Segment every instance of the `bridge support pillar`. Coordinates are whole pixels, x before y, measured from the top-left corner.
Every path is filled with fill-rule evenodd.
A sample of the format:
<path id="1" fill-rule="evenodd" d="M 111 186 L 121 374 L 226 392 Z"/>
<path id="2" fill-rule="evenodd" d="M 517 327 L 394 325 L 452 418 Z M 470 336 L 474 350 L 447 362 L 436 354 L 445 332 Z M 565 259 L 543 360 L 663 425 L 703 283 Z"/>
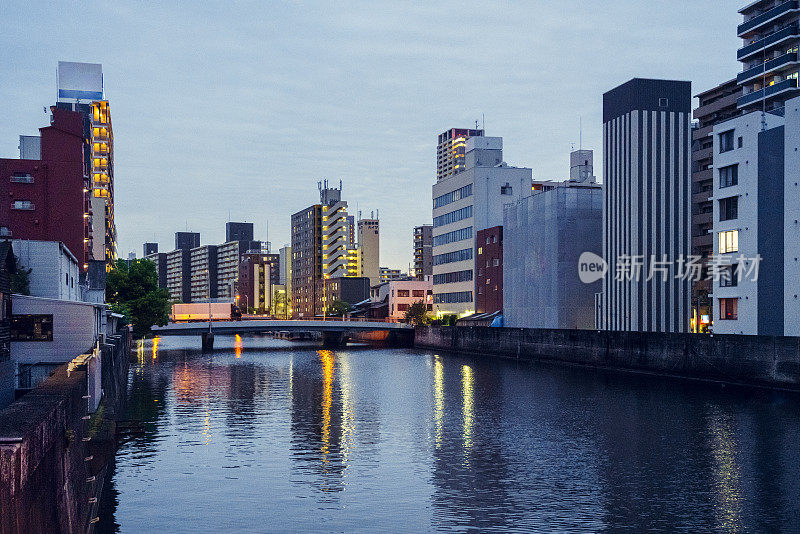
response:
<path id="1" fill-rule="evenodd" d="M 205 332 L 201 334 L 202 351 L 212 351 L 213 349 L 214 334 L 211 332 Z"/>
<path id="2" fill-rule="evenodd" d="M 390 330 L 386 340 L 386 344 L 391 347 L 399 347 L 410 348 L 414 346 L 414 329 L 407 329 L 405 330 Z"/>
<path id="3" fill-rule="evenodd" d="M 339 332 L 323 331 L 322 336 L 323 348 L 340 348 L 347 345 L 347 338 L 343 332 Z"/>

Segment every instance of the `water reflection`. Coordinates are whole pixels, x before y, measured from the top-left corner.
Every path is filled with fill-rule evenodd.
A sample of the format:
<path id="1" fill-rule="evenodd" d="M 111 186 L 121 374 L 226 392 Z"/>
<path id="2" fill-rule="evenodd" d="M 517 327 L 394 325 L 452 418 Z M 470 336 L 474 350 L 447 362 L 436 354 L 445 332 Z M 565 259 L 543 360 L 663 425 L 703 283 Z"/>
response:
<path id="1" fill-rule="evenodd" d="M 458 357 L 403 350 L 350 349 L 342 351 L 315 350 L 276 340 L 219 336 L 215 352 L 202 355 L 192 340 L 166 338 L 150 345 L 138 344 L 130 373 L 129 404 L 116 465 L 106 487 L 100 531 L 218 531 L 287 530 L 307 531 L 458 530 L 528 531 L 532 530 L 799 531 L 798 495 L 800 491 L 800 401 L 782 394 L 720 390 L 715 386 Z"/>

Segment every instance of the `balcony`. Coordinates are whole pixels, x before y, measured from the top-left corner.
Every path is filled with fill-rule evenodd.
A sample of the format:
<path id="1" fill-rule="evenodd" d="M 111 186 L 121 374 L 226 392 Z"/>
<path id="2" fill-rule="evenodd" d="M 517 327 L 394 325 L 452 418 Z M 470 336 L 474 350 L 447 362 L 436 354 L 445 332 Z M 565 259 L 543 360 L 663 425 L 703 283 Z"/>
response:
<path id="1" fill-rule="evenodd" d="M 797 79 L 788 79 L 758 91 L 753 92 L 738 99 L 738 107 L 742 108 L 751 104 L 778 94 L 792 90 L 797 88 Z"/>
<path id="2" fill-rule="evenodd" d="M 698 161 L 705 160 L 713 158 L 713 147 L 696 150 L 692 152 L 692 161 Z"/>
<path id="3" fill-rule="evenodd" d="M 738 26 L 738 36 L 742 37 L 744 35 L 767 23 L 771 22 L 790 12 L 797 11 L 800 7 L 798 0 L 789 0 L 743 23 Z"/>
<path id="4" fill-rule="evenodd" d="M 785 66 L 797 63 L 797 53 L 789 53 L 747 70 L 737 75 L 737 83 L 741 84 L 750 80 L 757 79 Z"/>
<path id="5" fill-rule="evenodd" d="M 793 37 L 797 37 L 800 30 L 797 23 L 793 23 L 787 27 L 782 29 L 759 40 L 738 50 L 737 55 L 737 60 L 742 61 L 767 47 L 771 46 Z"/>

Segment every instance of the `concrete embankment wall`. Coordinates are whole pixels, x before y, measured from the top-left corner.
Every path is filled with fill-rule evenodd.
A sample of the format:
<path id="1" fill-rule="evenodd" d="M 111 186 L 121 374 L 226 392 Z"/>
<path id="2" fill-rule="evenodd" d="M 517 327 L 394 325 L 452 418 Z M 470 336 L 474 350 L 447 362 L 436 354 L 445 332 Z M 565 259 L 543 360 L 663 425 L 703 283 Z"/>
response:
<path id="1" fill-rule="evenodd" d="M 587 330 L 564 330 L 475 327 L 418 327 L 415 331 L 415 347 L 429 348 L 527 360 L 546 361 L 623 370 L 800 390 L 800 338 L 763 336 L 677 334 L 632 332 L 611 332 Z"/>
<path id="2" fill-rule="evenodd" d="M 87 417 L 87 375 L 85 365 L 69 372 L 65 363 L 37 387 L 0 412 L 0 533 L 59 532 L 87 532 L 97 504 L 93 502 L 102 481 L 102 471 L 114 448 L 113 436 L 97 431 L 104 426 L 100 420 L 90 421 Z M 102 352 L 103 371 L 102 380 L 104 390 L 110 393 L 104 399 L 100 410 L 113 412 L 126 387 L 130 347 L 129 335 L 110 336 Z"/>

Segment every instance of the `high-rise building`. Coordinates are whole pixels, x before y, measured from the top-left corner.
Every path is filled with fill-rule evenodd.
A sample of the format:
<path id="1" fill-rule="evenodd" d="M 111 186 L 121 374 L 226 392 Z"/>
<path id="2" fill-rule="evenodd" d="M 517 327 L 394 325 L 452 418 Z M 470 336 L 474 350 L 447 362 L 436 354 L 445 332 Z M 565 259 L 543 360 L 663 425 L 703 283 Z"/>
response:
<path id="1" fill-rule="evenodd" d="M 690 254 L 690 138 L 691 82 L 644 79 L 636 78 L 606 93 L 603 98 L 604 158 L 603 255 L 610 269 L 604 280 L 602 302 L 602 328 L 610 330 L 672 332 L 688 331 L 690 312 L 690 291 L 688 277 L 681 276 L 680 267 Z"/>
<path id="2" fill-rule="evenodd" d="M 143 257 L 146 257 L 150 255 L 158 253 L 158 243 L 146 242 L 143 246 Z"/>
<path id="3" fill-rule="evenodd" d="M 239 275 L 239 267 L 243 257 L 247 252 L 261 253 L 261 241 L 233 241 L 221 244 L 217 246 L 217 288 L 218 298 L 234 300 L 237 294 L 237 283 Z"/>
<path id="4" fill-rule="evenodd" d="M 246 310 L 254 310 L 258 313 L 266 313 L 271 309 L 273 302 L 273 296 L 272 289 L 279 283 L 279 254 L 245 253 L 239 266 L 238 299 L 239 306 Z"/>
<path id="5" fill-rule="evenodd" d="M 40 159 L 0 159 L 0 192 L 5 200 L 0 203 L 0 237 L 18 239 L 63 242 L 78 261 L 82 272 L 86 273 L 91 259 L 92 235 L 92 216 L 88 191 L 88 161 L 85 157 L 84 117 L 78 113 L 54 107 L 50 125 L 40 129 Z"/>
<path id="6" fill-rule="evenodd" d="M 155 265 L 158 278 L 158 287 L 162 289 L 167 289 L 167 253 L 159 253 L 158 252 L 145 256 L 145 259 L 152 261 Z"/>
<path id="7" fill-rule="evenodd" d="M 343 277 L 347 275 L 347 252 L 350 241 L 350 234 L 349 217 L 347 213 L 347 203 L 341 200 L 341 182 L 339 189 L 328 187 L 327 180 L 320 185 L 322 213 L 322 266 L 323 278 L 330 278 Z"/>
<path id="8" fill-rule="evenodd" d="M 734 79 L 696 95 L 700 105 L 694 109 L 694 119 L 698 122 L 692 130 L 692 156 L 691 239 L 691 252 L 693 256 L 699 257 L 702 264 L 707 265 L 713 253 L 713 175 L 714 160 L 713 143 L 713 126 L 740 114 L 736 103 L 741 94 L 742 89 Z M 698 281 L 692 280 L 692 313 L 691 324 L 693 332 L 706 332 L 712 320 L 711 282 L 705 270 Z"/>
<path id="9" fill-rule="evenodd" d="M 254 241 L 254 227 L 253 223 L 241 222 L 226 222 L 226 242 L 241 241 Z"/>
<path id="10" fill-rule="evenodd" d="M 175 232 L 175 250 L 179 249 L 190 250 L 200 246 L 200 234 L 192 232 Z"/>
<path id="11" fill-rule="evenodd" d="M 432 248 L 433 240 L 432 233 L 433 225 L 422 225 L 414 228 L 413 246 L 414 248 L 414 276 L 416 280 L 424 281 L 426 276 L 432 276 Z"/>
<path id="12" fill-rule="evenodd" d="M 191 254 L 190 249 L 179 248 L 168 253 L 166 257 L 166 279 L 167 289 L 170 295 L 171 300 L 181 303 L 191 303 Z"/>
<path id="13" fill-rule="evenodd" d="M 797 2 L 777 1 L 755 1 L 741 9 L 744 20 L 737 30 L 745 45 L 737 52 L 744 69 L 736 78 L 744 93 L 738 100 L 738 108 L 745 113 L 724 122 L 716 122 L 710 135 L 713 140 L 712 202 L 713 212 L 713 261 L 712 265 L 713 333 L 785 336 L 800 336 L 800 281 L 800 269 L 796 260 L 800 255 L 800 235 L 796 229 L 800 213 L 797 185 L 800 180 L 797 140 L 800 135 L 800 93 L 797 88 L 799 31 L 798 22 L 800 10 Z"/>
<path id="14" fill-rule="evenodd" d="M 380 225 L 378 217 L 372 217 L 367 219 L 360 219 L 357 221 L 358 251 L 357 264 L 358 276 L 369 278 L 371 286 L 380 283 Z"/>
<path id="15" fill-rule="evenodd" d="M 800 67 L 798 60 L 798 45 L 800 45 L 800 12 L 797 1 L 773 0 L 758 0 L 749 3 L 739 11 L 744 20 L 738 27 L 738 36 L 743 40 L 743 46 L 737 51 L 737 59 L 742 65 L 742 70 L 737 77 L 737 82 L 744 91 L 738 100 L 738 108 L 746 113 L 754 111 L 767 111 L 784 107 L 786 101 L 799 95 L 798 82 L 798 71 Z"/>
<path id="16" fill-rule="evenodd" d="M 464 129 L 452 128 L 438 135 L 437 156 L 437 182 L 464 170 L 465 166 L 466 140 L 471 137 L 484 135 L 483 129 Z"/>
<path id="17" fill-rule="evenodd" d="M 463 171 L 444 177 L 433 186 L 433 238 L 432 259 L 434 307 L 437 314 L 453 314 L 466 315 L 475 311 L 476 307 L 475 295 L 476 235 L 478 231 L 502 225 L 503 209 L 504 204 L 515 202 L 523 195 L 530 194 L 533 186 L 531 169 L 512 167 L 503 162 L 502 137 L 486 137 L 479 135 L 466 138 Z"/>
<path id="18" fill-rule="evenodd" d="M 341 181 L 338 188 L 329 186 L 327 180 L 319 182 L 320 202 L 294 214 L 292 218 L 292 241 L 290 252 L 292 259 L 290 292 L 294 317 L 312 317 L 323 313 L 324 290 L 327 286 L 323 285 L 322 280 L 368 275 L 361 272 L 362 263 L 374 268 L 375 279 L 378 280 L 378 233 L 377 220 L 358 220 L 358 244 L 354 244 L 353 227 L 354 218 L 347 213 L 347 203 L 341 198 L 342 188 Z"/>
<path id="19" fill-rule="evenodd" d="M 321 297 L 317 298 L 317 280 L 322 279 L 322 204 L 315 204 L 292 215 L 291 220 L 291 288 L 293 316 L 303 318 L 312 318 L 323 311 L 317 307 Z"/>
<path id="20" fill-rule="evenodd" d="M 109 102 L 104 96 L 102 65 L 89 63 L 64 62 L 60 61 L 58 65 L 58 94 L 56 107 L 81 113 L 83 117 L 83 136 L 86 141 L 84 157 L 88 167 L 92 233 L 93 237 L 90 250 L 91 259 L 105 261 L 109 270 L 117 258 L 116 233 L 114 206 L 114 144 Z"/>
<path id="21" fill-rule="evenodd" d="M 218 298 L 217 277 L 218 258 L 217 255 L 218 246 L 214 245 L 204 245 L 190 250 L 191 280 L 191 298 L 192 302 L 201 302 L 205 300 Z"/>

